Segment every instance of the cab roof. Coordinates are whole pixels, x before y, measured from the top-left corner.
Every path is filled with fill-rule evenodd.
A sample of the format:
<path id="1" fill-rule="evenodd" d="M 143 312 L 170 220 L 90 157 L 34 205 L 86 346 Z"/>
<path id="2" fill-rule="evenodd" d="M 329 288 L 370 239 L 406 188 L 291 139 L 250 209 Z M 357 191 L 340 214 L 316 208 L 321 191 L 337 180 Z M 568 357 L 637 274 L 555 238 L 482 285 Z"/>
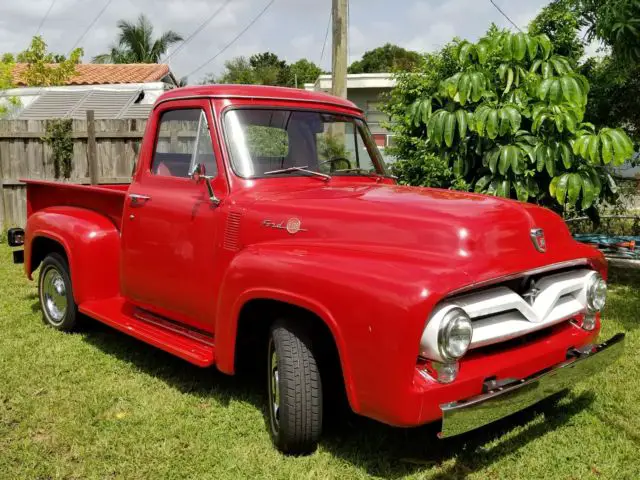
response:
<path id="1" fill-rule="evenodd" d="M 258 85 L 220 84 L 207 85 L 192 86 L 173 89 L 166 92 L 159 97 L 156 103 L 178 98 L 191 97 L 239 98 L 270 99 L 309 102 L 324 104 L 328 104 L 360 111 L 362 110 L 349 100 L 323 93 L 293 88 Z"/>

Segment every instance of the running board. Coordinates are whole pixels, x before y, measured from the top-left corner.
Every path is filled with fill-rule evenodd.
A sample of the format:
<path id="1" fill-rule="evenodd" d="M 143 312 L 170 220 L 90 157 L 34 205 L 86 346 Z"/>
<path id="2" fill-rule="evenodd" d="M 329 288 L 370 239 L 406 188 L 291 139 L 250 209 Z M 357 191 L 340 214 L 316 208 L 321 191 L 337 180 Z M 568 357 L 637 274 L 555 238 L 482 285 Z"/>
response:
<path id="1" fill-rule="evenodd" d="M 200 367 L 205 367 L 213 365 L 215 361 L 215 348 L 213 344 L 213 337 L 197 330 L 192 330 L 183 325 L 168 321 L 137 308 L 130 304 L 123 298 L 119 296 L 103 300 L 85 302 L 78 306 L 80 312 L 125 333 L 177 356 Z"/>

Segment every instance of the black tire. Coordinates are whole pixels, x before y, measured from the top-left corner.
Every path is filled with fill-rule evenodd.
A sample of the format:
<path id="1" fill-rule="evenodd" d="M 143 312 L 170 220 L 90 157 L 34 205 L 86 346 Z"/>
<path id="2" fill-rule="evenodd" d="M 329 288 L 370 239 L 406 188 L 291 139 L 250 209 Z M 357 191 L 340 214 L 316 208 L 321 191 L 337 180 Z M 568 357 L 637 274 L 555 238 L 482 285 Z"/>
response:
<path id="1" fill-rule="evenodd" d="M 78 315 L 77 306 L 74 299 L 68 264 L 65 258 L 57 253 L 48 254 L 41 264 L 38 285 L 38 289 L 43 321 L 47 325 L 61 331 L 72 331 L 76 328 Z"/>
<path id="2" fill-rule="evenodd" d="M 322 431 L 322 383 L 310 340 L 305 331 L 298 325 L 288 320 L 278 320 L 271 326 L 268 347 L 268 370 L 267 374 L 269 410 L 269 422 L 272 439 L 277 448 L 284 453 L 297 455 L 312 453 L 317 447 L 317 443 Z"/>

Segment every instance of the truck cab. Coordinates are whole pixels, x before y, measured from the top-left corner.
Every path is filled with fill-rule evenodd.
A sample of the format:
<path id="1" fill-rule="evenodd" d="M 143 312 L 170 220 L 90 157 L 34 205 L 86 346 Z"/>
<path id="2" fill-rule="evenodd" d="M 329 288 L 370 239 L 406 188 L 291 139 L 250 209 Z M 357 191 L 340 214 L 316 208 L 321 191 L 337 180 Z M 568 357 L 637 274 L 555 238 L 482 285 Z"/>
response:
<path id="1" fill-rule="evenodd" d="M 495 420 L 571 385 L 573 381 L 603 368 L 620 354 L 624 335 L 597 344 L 606 291 L 606 264 L 600 252 L 573 240 L 560 216 L 533 205 L 476 194 L 401 186 L 390 176 L 360 110 L 349 101 L 323 94 L 273 87 L 216 85 L 175 89 L 159 98 L 150 116 L 131 185 L 84 186 L 27 180 L 27 220 L 25 230 L 11 233 L 15 246 L 24 243 L 25 272 L 30 278 L 39 266 L 38 288 L 45 324 L 60 330 L 72 330 L 84 314 L 194 363 L 233 375 L 244 360 L 253 359 L 265 375 L 271 435 L 276 446 L 286 453 L 313 452 L 320 436 L 327 397 L 344 395 L 352 411 L 395 426 L 414 426 L 441 420 L 443 436 L 457 435 Z"/>

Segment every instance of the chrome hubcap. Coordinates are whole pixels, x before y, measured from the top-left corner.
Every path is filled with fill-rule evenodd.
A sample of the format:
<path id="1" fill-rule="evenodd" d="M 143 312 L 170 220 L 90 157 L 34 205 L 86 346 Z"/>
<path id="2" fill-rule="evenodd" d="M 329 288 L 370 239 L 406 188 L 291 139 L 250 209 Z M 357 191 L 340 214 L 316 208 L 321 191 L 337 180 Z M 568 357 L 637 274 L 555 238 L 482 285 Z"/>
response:
<path id="1" fill-rule="evenodd" d="M 54 323 L 61 323 L 65 316 L 67 308 L 67 299 L 65 282 L 60 273 L 54 268 L 49 268 L 44 275 L 42 285 L 42 301 L 43 307 L 50 321 Z"/>
<path id="2" fill-rule="evenodd" d="M 271 362 L 271 370 L 270 375 L 271 389 L 270 387 L 271 395 L 271 400 L 272 416 L 275 428 L 279 427 L 279 405 L 280 401 L 279 382 L 279 376 L 277 364 L 277 355 L 274 347 L 272 343 Z"/>

